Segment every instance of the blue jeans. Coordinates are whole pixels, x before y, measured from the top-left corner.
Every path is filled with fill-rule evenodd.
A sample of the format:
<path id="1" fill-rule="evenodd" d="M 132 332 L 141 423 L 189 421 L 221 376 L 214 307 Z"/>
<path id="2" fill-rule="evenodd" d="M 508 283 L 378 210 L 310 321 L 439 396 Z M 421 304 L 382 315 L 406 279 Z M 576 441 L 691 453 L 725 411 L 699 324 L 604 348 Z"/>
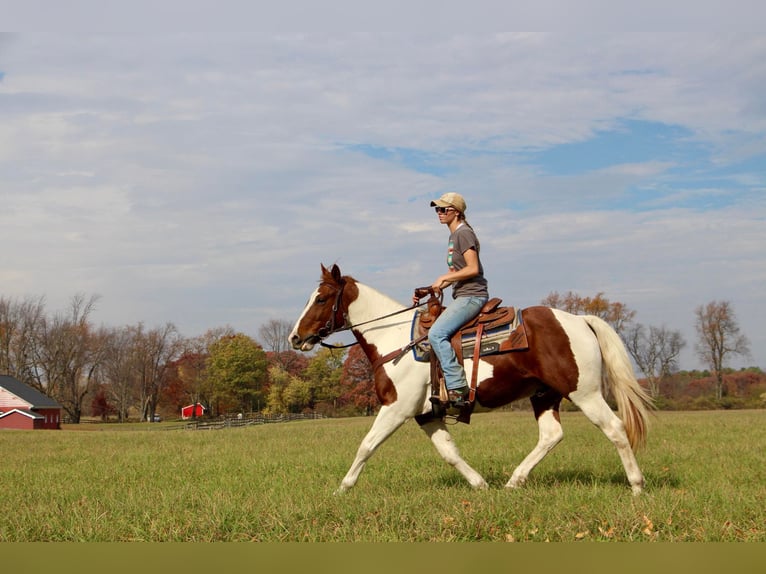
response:
<path id="1" fill-rule="evenodd" d="M 458 297 L 443 310 L 430 329 L 428 337 L 431 348 L 437 357 L 441 365 L 447 389 L 457 389 L 467 386 L 467 383 L 464 370 L 458 361 L 451 343 L 451 338 L 458 329 L 469 320 L 477 316 L 488 298 L 472 296 L 470 297 Z"/>

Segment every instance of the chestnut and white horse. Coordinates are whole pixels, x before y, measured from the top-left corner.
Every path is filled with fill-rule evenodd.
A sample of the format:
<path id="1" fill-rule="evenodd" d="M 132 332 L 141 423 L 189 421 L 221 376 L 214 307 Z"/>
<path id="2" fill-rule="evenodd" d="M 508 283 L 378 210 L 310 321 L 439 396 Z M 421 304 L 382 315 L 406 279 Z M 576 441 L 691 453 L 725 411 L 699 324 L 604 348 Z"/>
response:
<path id="1" fill-rule="evenodd" d="M 563 437 L 559 414 L 560 401 L 565 397 L 578 407 L 615 445 L 634 495 L 642 491 L 644 480 L 633 451 L 645 442 L 648 412 L 652 407 L 650 398 L 637 382 L 625 347 L 615 331 L 599 317 L 574 315 L 558 310 L 540 306 L 524 309 L 523 314 L 530 350 L 480 357 L 476 403 L 489 408 L 498 407 L 529 396 L 539 428 L 539 438 L 535 447 L 514 471 L 505 487 L 514 488 L 523 485 L 531 471 Z M 329 270 L 322 265 L 322 276 L 289 337 L 293 348 L 307 352 L 332 333 L 349 328 L 372 364 L 380 363 L 374 374 L 374 387 L 382 406 L 371 428 L 359 446 L 355 459 L 337 491 L 342 492 L 354 486 L 368 459 L 383 442 L 407 420 L 415 418 L 444 460 L 457 469 L 474 488 L 488 488 L 485 479 L 462 459 L 443 418 L 433 417 L 430 399 L 430 364 L 416 361 L 412 352 L 406 352 L 399 361 L 381 362 L 382 357 L 397 349 L 405 349 L 410 339 L 415 309 L 406 307 L 349 276 L 343 276 L 336 264 Z M 604 392 L 612 392 L 620 416 L 615 415 L 605 399 Z M 472 360 L 466 360 L 466 372 L 471 373 Z"/>

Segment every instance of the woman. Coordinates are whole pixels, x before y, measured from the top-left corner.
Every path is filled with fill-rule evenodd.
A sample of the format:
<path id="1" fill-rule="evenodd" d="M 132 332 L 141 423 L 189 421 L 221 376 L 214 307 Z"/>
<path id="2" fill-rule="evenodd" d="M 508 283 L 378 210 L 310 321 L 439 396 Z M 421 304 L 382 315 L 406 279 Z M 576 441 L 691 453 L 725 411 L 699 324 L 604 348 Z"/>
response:
<path id="1" fill-rule="evenodd" d="M 457 358 L 451 343 L 451 337 L 463 324 L 477 316 L 481 309 L 488 299 L 488 284 L 485 278 L 480 258 L 480 244 L 473 229 L 465 219 L 466 203 L 459 193 L 450 192 L 431 202 L 430 206 L 435 208 L 440 223 L 448 226 L 450 233 L 449 237 L 447 259 L 448 271 L 433 282 L 432 287 L 438 297 L 442 290 L 451 285 L 453 301 L 447 305 L 429 330 L 429 342 L 442 367 L 449 400 L 455 406 L 460 407 L 465 401 L 469 390 L 464 370 Z"/>

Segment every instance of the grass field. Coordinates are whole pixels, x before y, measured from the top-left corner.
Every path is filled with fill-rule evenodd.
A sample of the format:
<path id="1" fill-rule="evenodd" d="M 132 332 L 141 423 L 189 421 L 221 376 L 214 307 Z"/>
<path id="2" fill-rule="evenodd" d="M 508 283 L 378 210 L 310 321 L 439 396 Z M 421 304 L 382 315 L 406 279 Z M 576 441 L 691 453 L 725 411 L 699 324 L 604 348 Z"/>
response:
<path id="1" fill-rule="evenodd" d="M 504 412 L 474 414 L 471 424 L 451 427 L 463 455 L 491 483 L 488 491 L 472 491 L 460 475 L 440 459 L 414 421 L 404 426 L 372 457 L 355 488 L 342 496 L 333 495 L 372 419 L 364 418 L 303 421 L 215 431 L 158 431 L 159 424 L 128 427 L 88 425 L 86 430 L 0 432 L 0 481 L 1 487 L 0 542 L 73 541 L 372 541 L 766 541 L 766 411 L 720 411 L 714 412 L 656 413 L 647 448 L 637 456 L 648 483 L 644 495 L 633 498 L 615 449 L 580 413 L 561 413 L 566 438 L 533 472 L 523 490 L 507 490 L 502 487 L 536 441 L 537 427 L 530 413 Z"/>

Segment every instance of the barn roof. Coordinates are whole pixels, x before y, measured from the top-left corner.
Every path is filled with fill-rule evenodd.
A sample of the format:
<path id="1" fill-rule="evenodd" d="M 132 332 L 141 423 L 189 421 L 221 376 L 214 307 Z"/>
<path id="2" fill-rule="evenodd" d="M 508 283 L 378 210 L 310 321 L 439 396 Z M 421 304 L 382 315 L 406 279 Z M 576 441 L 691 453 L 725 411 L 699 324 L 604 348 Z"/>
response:
<path id="1" fill-rule="evenodd" d="M 22 415 L 32 419 L 44 420 L 44 416 L 22 409 L 14 409 L 0 414 L 0 419 L 9 416 L 13 415 L 14 413 Z"/>
<path id="2" fill-rule="evenodd" d="M 0 388 L 3 388 L 9 392 L 30 404 L 32 408 L 63 408 L 58 402 L 28 385 L 19 381 L 13 377 L 6 375 L 0 375 Z"/>

